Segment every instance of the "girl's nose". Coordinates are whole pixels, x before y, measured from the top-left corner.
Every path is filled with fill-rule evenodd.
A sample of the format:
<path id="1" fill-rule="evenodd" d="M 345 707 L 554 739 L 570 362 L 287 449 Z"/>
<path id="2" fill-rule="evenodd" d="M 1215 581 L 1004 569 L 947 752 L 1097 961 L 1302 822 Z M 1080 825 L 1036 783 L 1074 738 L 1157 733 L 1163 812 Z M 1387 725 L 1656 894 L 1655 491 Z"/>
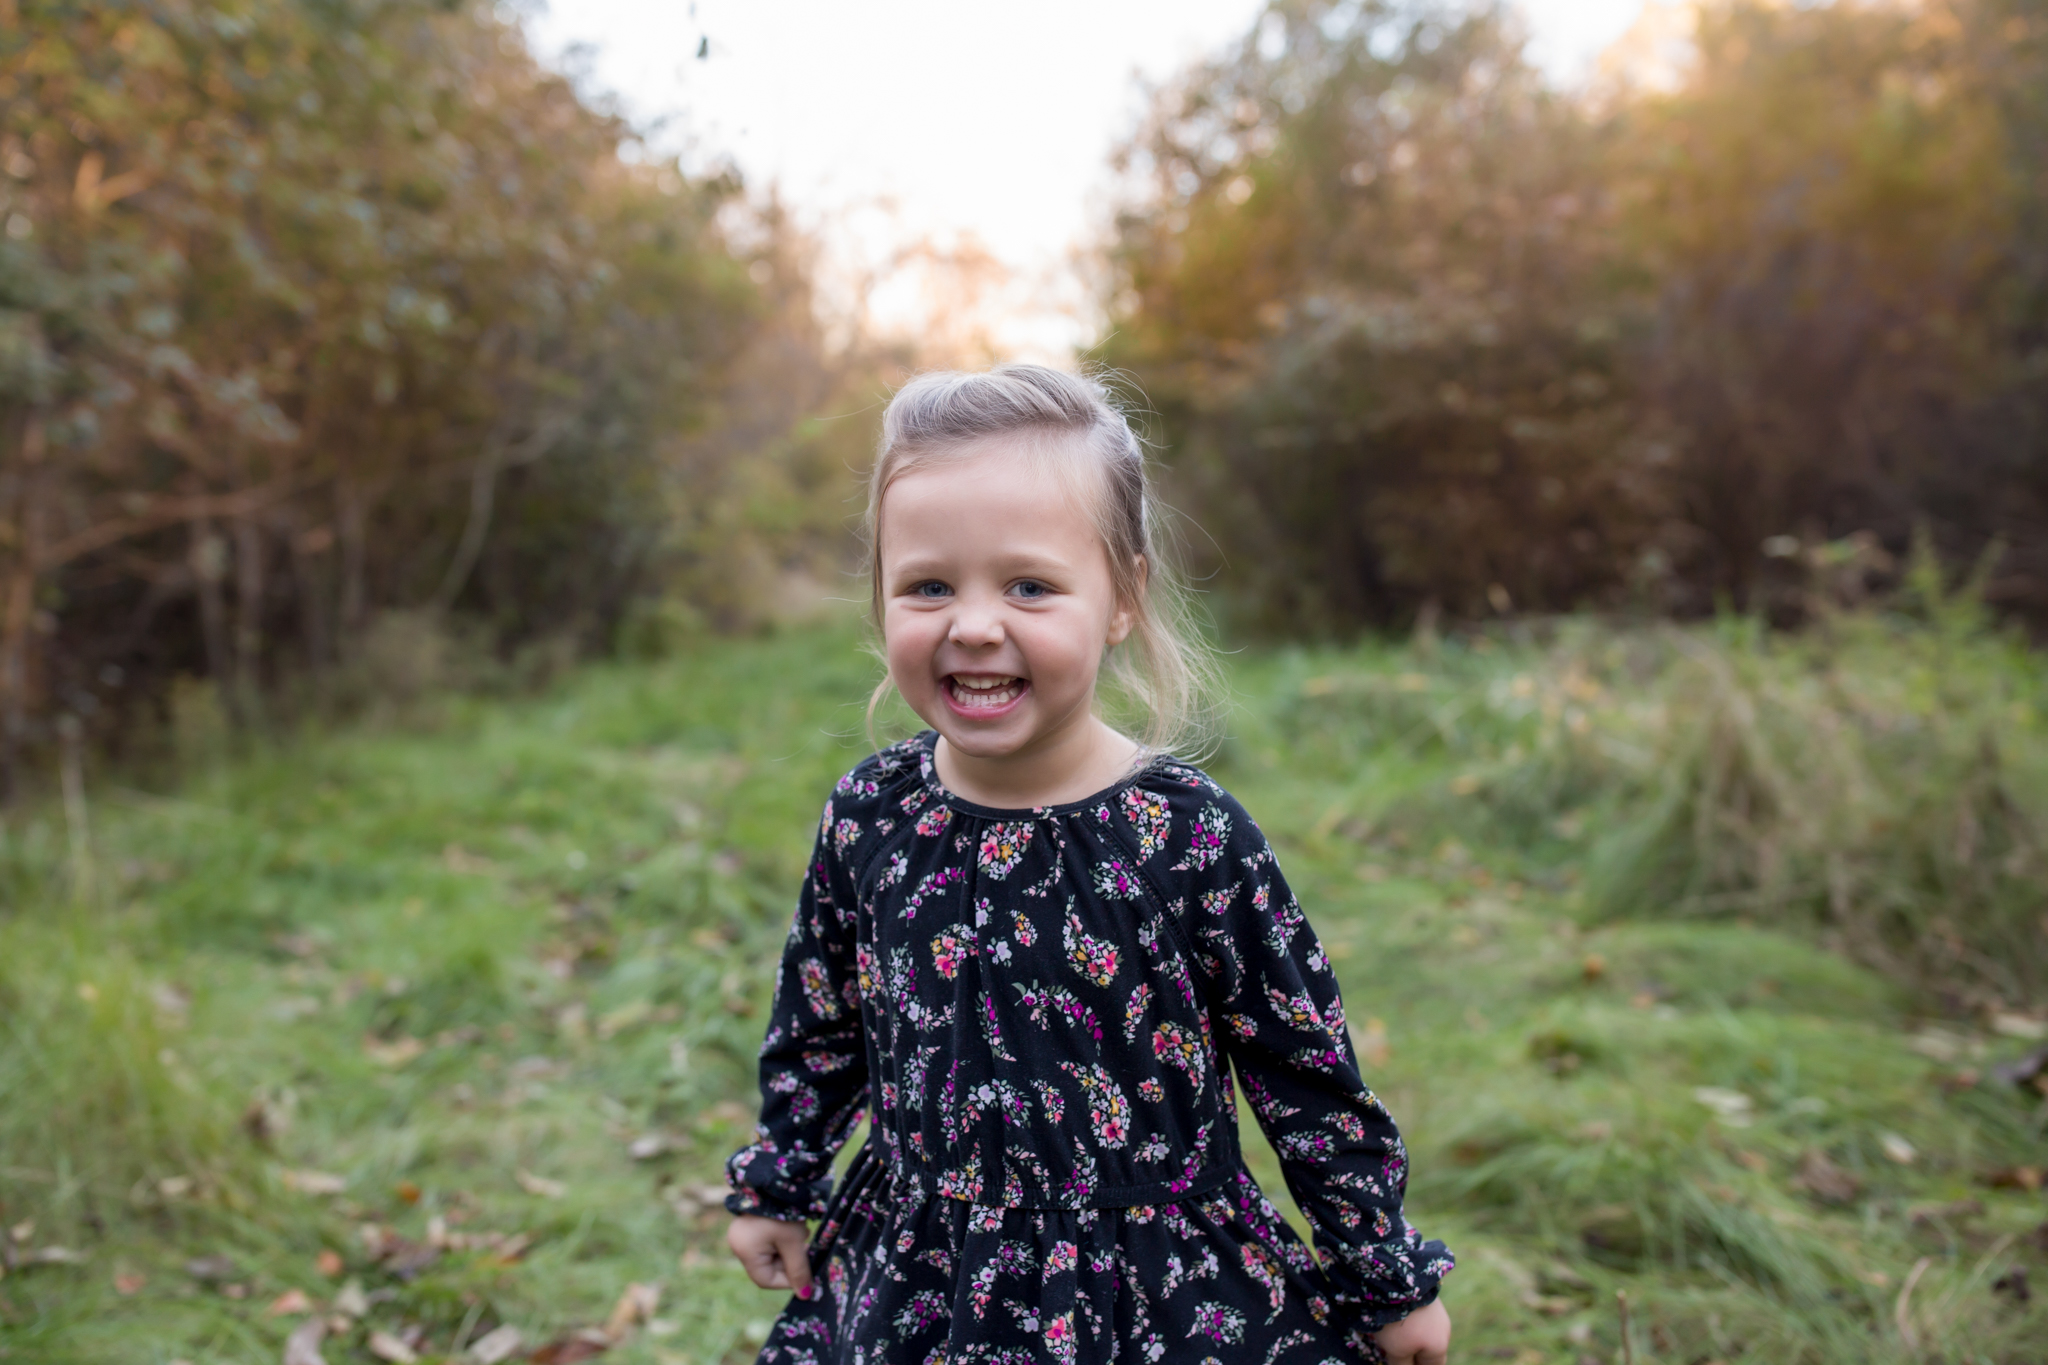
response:
<path id="1" fill-rule="evenodd" d="M 1004 637 L 1001 621 L 995 612 L 964 604 L 952 616 L 948 637 L 949 643 L 966 648 L 984 648 L 1002 644 Z"/>

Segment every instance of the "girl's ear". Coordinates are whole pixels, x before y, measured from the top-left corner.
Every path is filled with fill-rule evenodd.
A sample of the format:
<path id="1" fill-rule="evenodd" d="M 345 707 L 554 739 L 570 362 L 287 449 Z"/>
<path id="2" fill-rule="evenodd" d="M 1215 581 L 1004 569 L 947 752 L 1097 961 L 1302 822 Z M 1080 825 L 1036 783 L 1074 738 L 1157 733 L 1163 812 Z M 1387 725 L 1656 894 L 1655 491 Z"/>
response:
<path id="1" fill-rule="evenodd" d="M 1119 593 L 1119 605 L 1110 620 L 1107 641 L 1110 646 L 1118 645 L 1127 638 L 1136 624 L 1139 603 L 1142 599 L 1148 579 L 1149 565 L 1145 555 L 1134 556 L 1131 590 L 1128 595 Z"/>

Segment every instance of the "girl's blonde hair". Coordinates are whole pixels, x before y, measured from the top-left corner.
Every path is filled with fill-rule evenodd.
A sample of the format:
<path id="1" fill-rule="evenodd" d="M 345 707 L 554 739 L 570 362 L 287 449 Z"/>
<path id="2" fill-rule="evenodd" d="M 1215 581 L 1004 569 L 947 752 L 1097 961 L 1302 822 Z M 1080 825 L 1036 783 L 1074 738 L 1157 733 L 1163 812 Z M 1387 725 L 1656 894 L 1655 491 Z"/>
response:
<path id="1" fill-rule="evenodd" d="M 880 551 L 880 508 L 889 485 L 908 472 L 965 454 L 989 437 L 1043 437 L 1009 446 L 1019 459 L 1034 459 L 1068 483 L 1090 515 L 1106 550 L 1116 597 L 1135 616 L 1131 632 L 1110 654 L 1106 671 L 1113 711 L 1142 716 L 1141 742 L 1150 750 L 1202 757 L 1212 745 L 1221 692 L 1214 652 L 1196 622 L 1193 601 L 1173 561 L 1166 507 L 1157 500 L 1147 476 L 1145 451 L 1116 395 L 1102 380 L 1034 364 L 1010 363 L 983 372 L 939 371 L 918 375 L 897 391 L 886 409 L 864 517 L 874 625 L 881 632 L 883 615 Z M 885 676 L 868 705 L 871 739 L 874 713 L 893 685 Z"/>

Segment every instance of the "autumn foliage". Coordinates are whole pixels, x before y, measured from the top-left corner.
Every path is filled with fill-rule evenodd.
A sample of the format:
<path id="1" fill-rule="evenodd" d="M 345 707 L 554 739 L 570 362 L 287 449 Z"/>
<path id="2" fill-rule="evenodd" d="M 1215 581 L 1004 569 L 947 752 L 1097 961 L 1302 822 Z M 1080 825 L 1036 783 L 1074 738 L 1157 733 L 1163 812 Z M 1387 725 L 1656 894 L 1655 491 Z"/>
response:
<path id="1" fill-rule="evenodd" d="M 1723 605 L 1795 619 L 1813 567 L 1851 560 L 1858 582 L 1893 574 L 1918 524 L 1952 563 L 1994 553 L 1985 592 L 2005 610 L 2048 617 L 2048 269 L 2038 248 L 2048 210 L 2048 8 L 2034 0 L 1808 5 L 1712 0 L 1635 35 L 1589 92 L 1561 93 L 1529 67 L 1511 14 L 1483 7 L 1281 0 L 1240 48 L 1160 92 L 1123 162 L 1131 190 L 1115 231 L 1107 360 L 1128 369 L 1155 403 L 1181 503 L 1213 538 L 1219 586 L 1238 624 L 1309 633 L 1404 621 L 1434 607 L 1464 616 L 1602 605 L 1690 615 Z"/>
<path id="2" fill-rule="evenodd" d="M 630 130 L 534 62 L 518 29 L 486 5 L 434 0 L 252 0 L 217 6 L 174 0 L 5 0 L 0 35 L 0 758 L 7 767 L 63 713 L 92 722 L 179 673 L 213 678 L 230 719 L 247 723 L 280 676 L 317 677 L 343 663 L 376 613 L 393 608 L 476 621 L 500 642 L 610 629 L 665 543 L 672 443 L 693 433 L 774 306 L 718 225 L 737 185 L 690 178 L 631 144 Z"/>

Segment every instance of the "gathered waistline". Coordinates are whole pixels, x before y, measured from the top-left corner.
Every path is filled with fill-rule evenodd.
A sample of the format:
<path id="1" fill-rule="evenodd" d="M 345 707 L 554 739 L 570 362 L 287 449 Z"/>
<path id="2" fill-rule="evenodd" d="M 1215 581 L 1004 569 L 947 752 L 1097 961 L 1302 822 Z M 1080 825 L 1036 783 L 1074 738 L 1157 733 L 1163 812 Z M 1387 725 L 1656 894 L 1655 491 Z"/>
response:
<path id="1" fill-rule="evenodd" d="M 912 1181 L 929 1198 L 943 1198 L 978 1208 L 1011 1208 L 1033 1210 L 1113 1209 L 1158 1206 L 1201 1197 L 1227 1184 L 1244 1169 L 1240 1158 L 1234 1153 L 1191 1177 L 1113 1186 L 1099 1186 L 1082 1195 L 1068 1196 L 1042 1190 L 1027 1190 L 1022 1198 L 991 1200 L 940 1193 L 939 1172 L 912 1158 L 900 1157 L 893 1161 L 881 1160 L 898 1191 Z"/>

